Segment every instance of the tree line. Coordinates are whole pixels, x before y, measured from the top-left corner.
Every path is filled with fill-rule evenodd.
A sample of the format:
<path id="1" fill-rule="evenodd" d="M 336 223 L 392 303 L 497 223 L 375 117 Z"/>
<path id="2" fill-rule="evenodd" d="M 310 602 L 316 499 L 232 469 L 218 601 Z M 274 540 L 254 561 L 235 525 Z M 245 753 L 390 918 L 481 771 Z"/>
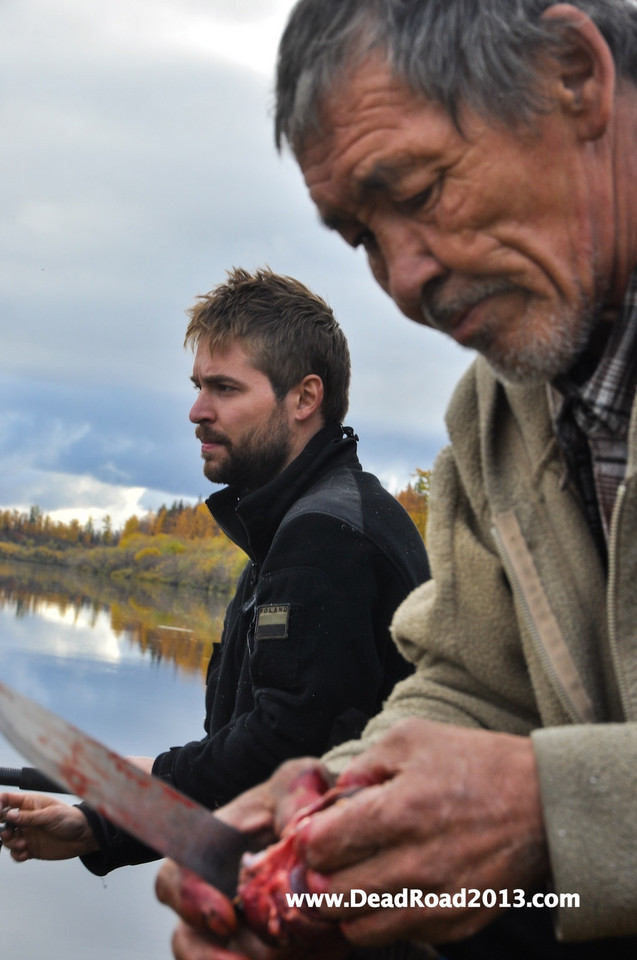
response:
<path id="1" fill-rule="evenodd" d="M 245 554 L 224 535 L 203 502 L 192 505 L 176 500 L 171 506 L 163 506 L 142 516 L 131 515 L 120 530 L 115 530 L 109 516 L 104 517 L 99 527 L 90 519 L 82 525 L 76 518 L 66 522 L 55 520 L 35 506 L 28 511 L 0 510 L 0 558 L 68 566 L 115 578 L 136 578 L 175 584 L 183 583 L 209 590 L 225 590 L 233 585 L 245 562 Z M 430 486 L 430 471 L 420 469 L 415 472 L 414 481 L 396 495 L 425 538 Z"/>
<path id="2" fill-rule="evenodd" d="M 157 512 L 150 511 L 143 516 L 132 515 L 125 523 L 121 530 L 114 530 L 111 517 L 106 515 L 98 528 L 91 517 L 83 524 L 75 518 L 67 522 L 55 520 L 36 506 L 32 506 L 27 513 L 16 510 L 0 510 L 0 541 L 31 546 L 38 544 L 59 548 L 76 547 L 117 546 L 121 539 L 136 533 L 150 537 L 164 533 L 174 535 L 187 541 L 203 538 L 219 531 L 204 503 L 189 506 L 182 501 L 176 501 L 169 507 L 162 505 Z"/>

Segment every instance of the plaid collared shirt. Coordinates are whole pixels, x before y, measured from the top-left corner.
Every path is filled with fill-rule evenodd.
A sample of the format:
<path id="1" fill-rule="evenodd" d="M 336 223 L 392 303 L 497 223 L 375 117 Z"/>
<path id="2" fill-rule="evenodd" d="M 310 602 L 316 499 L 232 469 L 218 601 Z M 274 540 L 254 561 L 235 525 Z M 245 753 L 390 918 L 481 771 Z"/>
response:
<path id="1" fill-rule="evenodd" d="M 624 477 L 627 460 L 628 429 L 637 380 L 637 268 L 634 268 L 620 314 L 612 324 L 604 351 L 592 374 L 581 383 L 572 374 L 559 378 L 550 387 L 556 436 L 565 456 L 568 471 L 578 485 L 593 533 L 605 554 L 612 511 L 618 488 Z"/>

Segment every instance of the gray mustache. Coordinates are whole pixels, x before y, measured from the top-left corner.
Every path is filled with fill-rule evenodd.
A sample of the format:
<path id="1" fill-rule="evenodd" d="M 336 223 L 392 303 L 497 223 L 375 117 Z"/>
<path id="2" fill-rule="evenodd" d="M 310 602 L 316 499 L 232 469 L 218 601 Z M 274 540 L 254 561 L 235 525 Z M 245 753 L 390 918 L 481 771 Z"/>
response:
<path id="1" fill-rule="evenodd" d="M 447 300 L 445 295 L 448 287 L 456 285 L 452 279 L 444 277 L 431 280 L 423 292 L 421 305 L 426 321 L 435 328 L 446 329 L 458 315 L 469 310 L 488 297 L 498 294 L 515 292 L 520 289 L 510 281 L 498 279 L 464 281 L 460 283 L 460 289 L 453 290 Z"/>

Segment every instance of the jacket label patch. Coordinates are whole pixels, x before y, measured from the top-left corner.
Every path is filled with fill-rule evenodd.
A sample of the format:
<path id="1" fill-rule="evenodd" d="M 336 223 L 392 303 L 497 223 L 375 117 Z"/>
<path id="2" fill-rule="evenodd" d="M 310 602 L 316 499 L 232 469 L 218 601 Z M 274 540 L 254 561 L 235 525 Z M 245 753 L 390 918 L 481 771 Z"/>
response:
<path id="1" fill-rule="evenodd" d="M 276 605 L 265 605 L 258 608 L 255 635 L 255 639 L 280 639 L 287 638 L 288 634 L 290 608 L 291 604 L 280 604 Z"/>

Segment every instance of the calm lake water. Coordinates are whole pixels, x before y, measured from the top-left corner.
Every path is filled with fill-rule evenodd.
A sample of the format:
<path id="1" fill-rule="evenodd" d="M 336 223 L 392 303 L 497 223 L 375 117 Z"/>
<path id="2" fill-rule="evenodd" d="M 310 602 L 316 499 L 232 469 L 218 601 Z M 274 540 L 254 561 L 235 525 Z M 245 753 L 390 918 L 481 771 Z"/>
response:
<path id="1" fill-rule="evenodd" d="M 204 670 L 214 641 L 219 637 L 227 597 L 213 598 L 195 592 L 149 588 L 132 593 L 129 587 L 82 578 L 54 568 L 0 564 L 0 679 L 56 712 L 122 754 L 153 756 L 167 748 L 203 736 Z M 13 960 L 168 960 L 175 916 L 155 900 L 153 889 L 158 863 L 120 869 L 102 880 L 89 873 L 79 861 L 14 863 L 4 849 L 0 854 L 1 925 L 0 952 Z M 0 735 L 0 767 L 29 765 Z"/>

